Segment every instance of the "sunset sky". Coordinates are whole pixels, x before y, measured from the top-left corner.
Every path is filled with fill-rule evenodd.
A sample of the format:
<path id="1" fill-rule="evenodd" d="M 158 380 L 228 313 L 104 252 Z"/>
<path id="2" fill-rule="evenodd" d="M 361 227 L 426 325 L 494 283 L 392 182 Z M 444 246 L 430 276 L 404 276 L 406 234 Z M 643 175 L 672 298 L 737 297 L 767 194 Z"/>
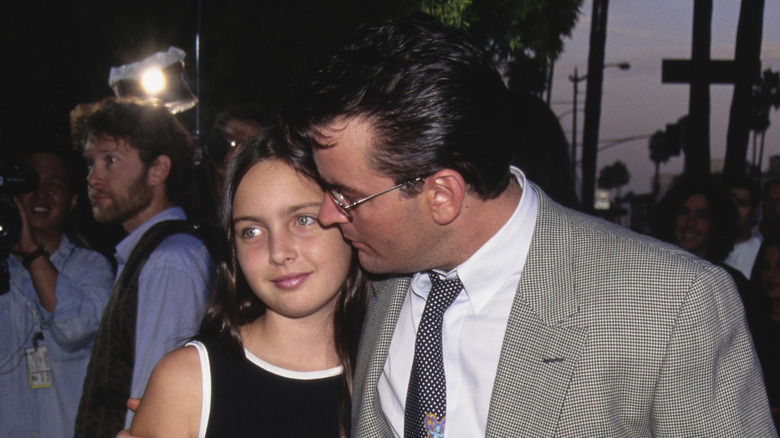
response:
<path id="1" fill-rule="evenodd" d="M 690 59 L 691 49 L 693 0 L 609 0 L 605 63 L 630 62 L 631 69 L 626 71 L 608 67 L 604 73 L 600 145 L 615 139 L 642 136 L 646 137 L 617 145 L 598 154 L 598 169 L 619 159 L 626 164 L 631 174 L 631 181 L 626 189 L 642 194 L 650 191 L 654 165 L 649 158 L 648 136 L 688 113 L 689 86 L 682 84 L 661 84 L 661 60 L 669 58 Z M 586 75 L 592 1 L 586 0 L 571 39 L 566 39 L 564 53 L 555 67 L 551 106 L 559 118 L 568 138 L 571 139 L 573 85 L 568 78 L 576 67 L 580 76 Z M 733 59 L 740 1 L 734 0 L 714 0 L 712 26 L 712 59 Z M 711 153 L 713 160 L 724 159 L 726 135 L 733 88 L 729 85 L 712 85 L 711 89 Z M 762 69 L 780 70 L 780 0 L 765 0 L 762 57 Z M 768 166 L 768 156 L 780 154 L 780 111 L 771 114 L 771 124 L 767 133 L 763 164 L 765 170 Z M 677 156 L 661 166 L 661 173 L 680 173 L 684 160 Z M 586 80 L 579 84 L 579 106 L 584 104 Z M 581 142 L 584 114 L 580 112 L 578 118 L 578 146 Z M 752 145 L 748 152 L 748 159 L 752 151 Z"/>

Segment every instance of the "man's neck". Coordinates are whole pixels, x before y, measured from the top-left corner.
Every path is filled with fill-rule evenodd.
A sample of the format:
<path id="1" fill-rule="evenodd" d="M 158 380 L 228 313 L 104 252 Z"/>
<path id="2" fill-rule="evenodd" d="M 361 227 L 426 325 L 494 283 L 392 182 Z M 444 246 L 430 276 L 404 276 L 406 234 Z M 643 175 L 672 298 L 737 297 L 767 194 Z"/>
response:
<path id="1" fill-rule="evenodd" d="M 155 197 L 149 205 L 131 217 L 123 221 L 122 225 L 125 230 L 130 233 L 145 223 L 153 217 L 163 211 L 175 205 L 164 198 Z"/>
<path id="2" fill-rule="evenodd" d="M 740 230 L 737 235 L 735 239 L 735 243 L 743 243 L 747 241 L 752 237 L 752 233 L 750 228 L 746 229 L 748 230 Z"/>
<path id="3" fill-rule="evenodd" d="M 62 239 L 62 229 L 47 231 L 39 230 L 37 231 L 33 230 L 33 235 L 35 240 L 39 244 L 44 245 L 49 252 L 52 253 L 58 249 L 61 243 Z"/>
<path id="4" fill-rule="evenodd" d="M 467 260 L 492 238 L 507 222 L 515 211 L 522 196 L 523 190 L 513 178 L 509 186 L 499 197 L 488 200 L 482 200 L 475 197 L 469 197 L 469 201 L 464 205 L 463 212 L 464 216 L 457 231 L 451 234 L 454 238 L 453 249 L 448 253 L 459 256 L 440 268 L 445 271 L 450 270 Z"/>

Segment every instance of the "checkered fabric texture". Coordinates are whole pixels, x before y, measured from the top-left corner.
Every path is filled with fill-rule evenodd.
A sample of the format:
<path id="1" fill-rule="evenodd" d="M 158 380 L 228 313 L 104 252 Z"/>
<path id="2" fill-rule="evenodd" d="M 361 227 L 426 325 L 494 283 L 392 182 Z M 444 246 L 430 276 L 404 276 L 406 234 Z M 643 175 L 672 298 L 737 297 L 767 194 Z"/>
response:
<path id="1" fill-rule="evenodd" d="M 463 287 L 461 282 L 458 278 L 447 280 L 434 273 L 428 273 L 433 286 L 427 298 L 416 337 L 415 351 L 405 407 L 405 415 L 404 438 L 424 438 L 428 436 L 425 425 L 425 421 L 428 415 L 433 415 L 437 424 L 442 422 L 446 414 L 446 381 L 443 361 L 442 340 L 442 326 L 444 314 L 460 292 Z"/>
<path id="2" fill-rule="evenodd" d="M 504 336 L 486 424 L 485 437 L 777 437 L 768 408 L 761 372 L 746 325 L 742 305 L 732 280 L 725 271 L 680 249 L 558 205 L 530 183 L 526 186 L 539 194 L 539 211 L 530 249 L 504 333 L 485 333 L 485 336 Z M 393 437 L 392 431 L 382 411 L 377 385 L 386 361 L 396 322 L 410 283 L 410 276 L 380 279 L 373 284 L 355 372 L 353 396 L 353 436 L 364 438 Z M 458 438 L 455 419 L 450 418 L 449 438 Z"/>

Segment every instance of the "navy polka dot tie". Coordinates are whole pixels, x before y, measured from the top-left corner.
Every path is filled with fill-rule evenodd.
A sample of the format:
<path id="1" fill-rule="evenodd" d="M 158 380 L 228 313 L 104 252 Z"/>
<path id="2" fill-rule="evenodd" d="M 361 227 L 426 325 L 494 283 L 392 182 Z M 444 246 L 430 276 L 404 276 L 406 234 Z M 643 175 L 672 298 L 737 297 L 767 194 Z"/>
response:
<path id="1" fill-rule="evenodd" d="M 427 299 L 416 337 L 415 351 L 405 407 L 404 438 L 444 437 L 446 406 L 446 386 L 442 347 L 442 325 L 444 313 L 458 295 L 463 286 L 458 278 L 447 280 L 434 273 L 429 274 L 432 285 L 432 289 Z"/>

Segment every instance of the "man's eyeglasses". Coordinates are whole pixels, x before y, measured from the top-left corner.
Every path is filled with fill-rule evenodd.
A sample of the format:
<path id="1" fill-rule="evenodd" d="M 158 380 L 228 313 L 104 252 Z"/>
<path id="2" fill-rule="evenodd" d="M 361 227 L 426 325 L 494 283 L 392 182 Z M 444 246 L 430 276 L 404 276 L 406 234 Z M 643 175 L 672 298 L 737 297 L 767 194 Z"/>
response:
<path id="1" fill-rule="evenodd" d="M 344 195 L 336 188 L 330 188 L 327 190 L 336 205 L 343 211 L 346 216 L 350 218 L 352 217 L 349 211 L 361 204 L 379 196 L 392 191 L 412 184 L 424 180 L 420 177 L 417 177 L 404 182 L 372 195 L 353 201 Z"/>

